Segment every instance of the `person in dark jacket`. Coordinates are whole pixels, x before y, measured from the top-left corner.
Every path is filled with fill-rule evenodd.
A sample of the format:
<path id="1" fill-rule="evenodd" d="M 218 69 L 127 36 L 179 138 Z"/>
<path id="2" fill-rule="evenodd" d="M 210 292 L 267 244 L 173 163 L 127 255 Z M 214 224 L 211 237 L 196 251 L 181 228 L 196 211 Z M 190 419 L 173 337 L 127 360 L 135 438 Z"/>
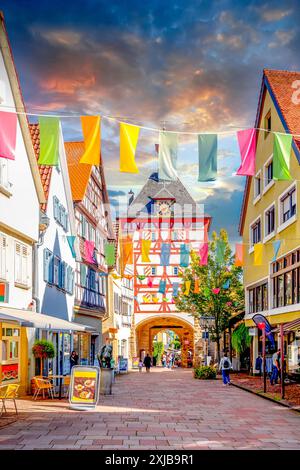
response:
<path id="1" fill-rule="evenodd" d="M 144 366 L 146 367 L 146 371 L 149 372 L 150 372 L 151 362 L 151 358 L 148 353 L 144 359 Z"/>
<path id="2" fill-rule="evenodd" d="M 79 357 L 77 353 L 75 352 L 77 351 L 72 351 L 70 358 L 70 368 L 72 369 L 73 366 L 78 365 L 78 361 Z"/>

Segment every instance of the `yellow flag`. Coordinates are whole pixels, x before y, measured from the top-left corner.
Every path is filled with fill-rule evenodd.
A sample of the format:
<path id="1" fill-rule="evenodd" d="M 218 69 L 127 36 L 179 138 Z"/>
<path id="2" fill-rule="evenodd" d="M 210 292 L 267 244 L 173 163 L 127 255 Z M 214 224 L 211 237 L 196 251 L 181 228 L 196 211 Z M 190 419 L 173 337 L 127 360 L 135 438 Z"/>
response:
<path id="1" fill-rule="evenodd" d="M 100 162 L 100 116 L 82 116 L 81 119 L 82 128 L 84 139 L 85 147 L 85 151 L 83 155 L 80 160 L 80 163 L 95 165 L 99 166 Z"/>
<path id="2" fill-rule="evenodd" d="M 140 128 L 137 126 L 129 125 L 131 124 L 120 123 L 120 172 L 136 173 L 140 173 L 135 162 L 135 152 L 137 144 Z"/>
<path id="3" fill-rule="evenodd" d="M 149 253 L 151 245 L 151 240 L 142 240 L 142 251 L 141 249 L 142 255 L 142 262 L 150 262 Z"/>
<path id="4" fill-rule="evenodd" d="M 191 285 L 191 281 L 185 281 L 185 290 L 184 295 L 189 295 Z"/>
<path id="5" fill-rule="evenodd" d="M 257 266 L 262 265 L 262 260 L 263 248 L 263 244 L 261 243 L 256 243 L 258 244 L 254 244 L 254 265 Z"/>

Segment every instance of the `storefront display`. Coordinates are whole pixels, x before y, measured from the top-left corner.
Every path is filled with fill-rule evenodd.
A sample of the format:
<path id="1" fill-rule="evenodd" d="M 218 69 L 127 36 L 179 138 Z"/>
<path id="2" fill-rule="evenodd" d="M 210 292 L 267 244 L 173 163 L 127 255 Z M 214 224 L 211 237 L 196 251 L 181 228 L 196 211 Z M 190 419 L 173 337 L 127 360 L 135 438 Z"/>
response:
<path id="1" fill-rule="evenodd" d="M 0 359 L 1 369 L 1 374 L 0 381 L 5 382 L 12 382 L 19 381 L 20 379 L 19 365 L 20 361 L 20 328 L 18 328 L 8 324 L 2 323 L 1 348 L 1 355 Z"/>

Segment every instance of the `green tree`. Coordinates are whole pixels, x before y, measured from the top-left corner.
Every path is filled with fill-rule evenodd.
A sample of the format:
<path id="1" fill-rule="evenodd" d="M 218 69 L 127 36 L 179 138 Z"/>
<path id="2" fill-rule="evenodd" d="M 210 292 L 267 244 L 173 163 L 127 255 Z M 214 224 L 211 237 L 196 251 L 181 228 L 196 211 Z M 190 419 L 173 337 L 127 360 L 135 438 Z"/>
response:
<path id="1" fill-rule="evenodd" d="M 251 342 L 251 336 L 249 335 L 249 331 L 247 327 L 246 327 L 244 323 L 242 323 L 233 331 L 231 339 L 231 343 L 236 352 L 240 354 L 242 353 L 250 346 Z"/>
<path id="2" fill-rule="evenodd" d="M 209 252 L 207 265 L 203 266 L 199 264 L 200 259 L 198 254 L 191 252 L 191 263 L 189 267 L 185 269 L 182 275 L 183 280 L 182 289 L 175 301 L 178 309 L 182 311 L 190 313 L 197 318 L 204 317 L 211 317 L 211 322 L 210 331 L 212 340 L 216 342 L 217 348 L 218 362 L 220 359 L 220 341 L 222 333 L 228 327 L 228 323 L 232 314 L 244 311 L 244 293 L 242 281 L 242 268 L 234 265 L 234 257 L 228 241 L 228 236 L 225 229 L 221 229 L 219 237 L 215 231 L 212 234 L 212 239 L 209 243 Z M 188 295 L 184 295 L 185 287 L 185 281 L 191 281 L 191 287 Z M 198 279 L 199 287 L 199 292 L 194 293 L 195 279 Z M 220 245 L 223 249 L 222 252 L 223 256 L 218 256 Z M 213 289 L 221 289 L 218 291 L 213 292 Z"/>
<path id="3" fill-rule="evenodd" d="M 163 342 L 157 342 L 157 341 L 153 343 L 153 357 L 155 357 L 158 364 L 159 360 L 160 361 L 162 354 L 164 350 L 164 346 Z"/>

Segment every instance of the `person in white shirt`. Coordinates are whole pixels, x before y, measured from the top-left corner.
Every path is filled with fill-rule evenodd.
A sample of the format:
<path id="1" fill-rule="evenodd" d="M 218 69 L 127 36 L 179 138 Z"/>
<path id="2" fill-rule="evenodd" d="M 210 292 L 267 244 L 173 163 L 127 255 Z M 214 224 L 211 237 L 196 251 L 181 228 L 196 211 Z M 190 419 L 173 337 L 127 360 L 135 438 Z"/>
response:
<path id="1" fill-rule="evenodd" d="M 226 385 L 231 383 L 230 380 L 230 370 L 232 367 L 231 361 L 230 360 L 227 356 L 227 354 L 225 351 L 224 354 L 220 362 L 219 366 L 219 370 L 223 371 L 222 372 L 222 374 L 223 384 Z"/>

